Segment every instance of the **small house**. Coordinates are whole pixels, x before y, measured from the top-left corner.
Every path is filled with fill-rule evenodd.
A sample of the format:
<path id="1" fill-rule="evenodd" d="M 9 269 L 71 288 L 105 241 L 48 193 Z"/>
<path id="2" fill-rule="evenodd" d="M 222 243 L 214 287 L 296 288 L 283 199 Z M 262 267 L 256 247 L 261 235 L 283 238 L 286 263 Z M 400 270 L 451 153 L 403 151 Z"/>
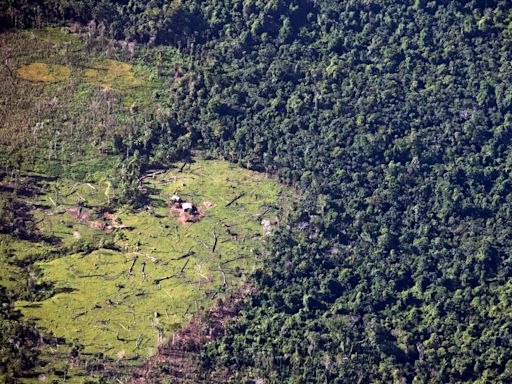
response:
<path id="1" fill-rule="evenodd" d="M 186 202 L 185 201 L 182 205 L 182 207 L 183 211 L 188 213 L 191 214 L 195 213 L 196 210 L 192 203 Z"/>

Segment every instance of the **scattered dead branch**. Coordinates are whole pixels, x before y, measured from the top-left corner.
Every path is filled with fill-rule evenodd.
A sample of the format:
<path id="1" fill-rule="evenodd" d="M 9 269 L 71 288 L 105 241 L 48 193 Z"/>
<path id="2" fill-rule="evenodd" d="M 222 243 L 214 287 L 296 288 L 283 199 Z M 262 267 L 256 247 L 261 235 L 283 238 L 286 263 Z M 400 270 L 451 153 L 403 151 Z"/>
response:
<path id="1" fill-rule="evenodd" d="M 137 254 L 133 259 L 129 270 L 128 272 L 128 276 L 131 276 L 132 275 L 134 266 L 138 258 Z"/>
<path id="2" fill-rule="evenodd" d="M 225 207 L 229 207 L 230 206 L 245 195 L 245 193 L 241 193 L 231 200 L 225 205 Z"/>
<path id="3" fill-rule="evenodd" d="M 176 261 L 184 259 L 188 257 L 193 256 L 197 253 L 193 251 L 188 251 L 188 252 L 176 258 L 171 259 L 171 260 Z"/>
<path id="4" fill-rule="evenodd" d="M 215 231 L 213 231 L 212 234 L 214 239 L 213 242 L 212 249 L 212 253 L 214 253 L 217 245 L 219 236 L 217 235 Z"/>
<path id="5" fill-rule="evenodd" d="M 145 262 L 142 262 L 142 267 L 141 271 L 142 275 L 142 280 L 145 281 L 147 277 L 146 273 L 145 272 Z"/>
<path id="6" fill-rule="evenodd" d="M 147 361 L 145 365 L 136 372 L 129 383 L 134 384 L 165 381 L 187 383 L 226 383 L 226 378 L 222 373 L 213 375 L 204 371 L 200 365 L 198 357 L 198 353 L 200 346 L 222 336 L 224 332 L 226 322 L 236 317 L 240 304 L 246 296 L 255 291 L 247 286 L 242 288 L 226 300 L 220 300 L 217 306 L 209 310 L 203 315 L 196 311 L 193 320 L 184 328 L 178 332 L 174 332 L 167 342 L 158 346 L 158 353 Z M 162 365 L 173 367 L 170 371 L 163 375 L 160 369 Z M 185 313 L 190 311 L 192 306 L 190 303 Z"/>

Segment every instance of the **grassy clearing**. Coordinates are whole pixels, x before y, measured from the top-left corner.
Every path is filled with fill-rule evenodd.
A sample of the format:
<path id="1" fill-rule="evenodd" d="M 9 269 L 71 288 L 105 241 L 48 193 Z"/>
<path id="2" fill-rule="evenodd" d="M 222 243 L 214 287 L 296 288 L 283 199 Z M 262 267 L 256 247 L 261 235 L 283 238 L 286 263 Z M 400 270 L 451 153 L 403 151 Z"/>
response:
<path id="1" fill-rule="evenodd" d="M 213 301 L 239 286 L 258 261 L 263 241 L 262 219 L 274 217 L 285 193 L 277 182 L 257 173 L 235 167 L 224 161 L 199 160 L 180 171 L 175 168 L 146 180 L 146 186 L 151 192 L 151 203 L 143 210 L 136 212 L 121 210 L 114 213 L 118 222 L 132 229 L 117 229 L 109 235 L 93 229 L 85 223 L 79 223 L 66 210 L 75 207 L 77 199 L 85 201 L 90 220 L 94 219 L 93 211 L 108 205 L 107 183 L 87 184 L 62 180 L 50 184 L 46 194 L 35 203 L 52 209 L 36 210 L 35 216 L 41 219 L 40 228 L 46 235 L 60 238 L 63 245 L 69 247 L 78 242 L 93 241 L 98 245 L 113 241 L 120 251 L 102 248 L 89 253 L 77 253 L 39 264 L 44 282 L 54 283 L 59 293 L 49 299 L 36 303 L 20 301 L 17 306 L 27 318 L 35 319 L 38 325 L 67 340 L 77 340 L 85 346 L 84 353 L 100 353 L 115 359 L 140 361 L 155 352 L 157 344 L 191 319 L 194 313 L 212 305 Z M 205 216 L 200 222 L 184 225 L 176 222 L 176 216 L 169 212 L 167 198 L 176 193 L 183 198 L 205 209 Z M 228 202 L 239 196 L 237 200 L 227 207 Z M 156 284 L 155 280 L 170 277 Z M 132 273 L 128 273 L 135 258 Z"/>
<path id="2" fill-rule="evenodd" d="M 143 86 L 144 82 L 140 79 L 136 77 L 131 64 L 126 63 L 115 60 L 109 60 L 99 63 L 93 64 L 92 68 L 84 70 L 84 77 L 90 82 L 101 87 L 109 89 L 123 89 Z"/>
<path id="3" fill-rule="evenodd" d="M 36 63 L 25 65 L 18 69 L 18 74 L 22 79 L 34 82 L 52 83 L 66 80 L 70 77 L 71 73 L 71 69 L 65 66 L 56 64 Z"/>

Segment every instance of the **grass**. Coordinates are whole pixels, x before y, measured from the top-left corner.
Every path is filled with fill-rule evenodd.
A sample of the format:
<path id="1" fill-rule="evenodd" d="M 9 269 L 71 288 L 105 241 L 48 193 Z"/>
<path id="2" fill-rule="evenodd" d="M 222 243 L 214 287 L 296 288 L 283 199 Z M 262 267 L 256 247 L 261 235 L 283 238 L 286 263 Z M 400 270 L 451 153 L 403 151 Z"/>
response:
<path id="1" fill-rule="evenodd" d="M 93 64 L 91 68 L 85 70 L 84 75 L 87 81 L 96 85 L 109 89 L 124 89 L 138 87 L 144 85 L 144 82 L 140 79 L 136 77 L 131 64 L 126 63 L 115 60 L 108 60 L 106 61 Z"/>
<path id="2" fill-rule="evenodd" d="M 71 44 L 80 48 L 83 46 L 83 42 L 79 36 L 70 33 L 64 29 L 51 27 L 45 27 L 47 28 L 34 29 L 27 31 L 21 32 L 26 34 L 31 37 L 34 37 L 42 41 L 50 44 L 59 46 L 63 45 L 67 43 Z"/>
<path id="3" fill-rule="evenodd" d="M 70 77 L 71 73 L 71 69 L 63 65 L 53 64 L 49 64 L 37 62 L 32 64 L 24 65 L 18 69 L 18 74 L 22 79 L 34 82 L 52 83 L 66 80 Z"/>
<path id="4" fill-rule="evenodd" d="M 89 241 L 98 235 L 105 239 L 96 241 L 114 241 L 121 251 L 100 248 L 90 253 L 77 253 L 39 264 L 44 282 L 53 282 L 62 292 L 46 300 L 36 303 L 20 301 L 17 306 L 24 315 L 55 335 L 70 340 L 76 339 L 85 346 L 84 353 L 102 353 L 112 359 L 142 361 L 155 352 L 159 335 L 169 336 L 191 319 L 195 312 L 211 306 L 216 298 L 237 289 L 257 263 L 264 241 L 261 219 L 275 217 L 280 197 L 286 194 L 277 182 L 257 173 L 235 167 L 224 161 L 210 160 L 198 160 L 180 172 L 175 168 L 146 180 L 146 186 L 151 192 L 151 203 L 143 210 L 136 212 L 122 209 L 114 213 L 123 224 L 132 228 L 115 230 L 112 234 L 104 234 L 76 221 L 65 209 L 74 206 L 77 198 L 85 199 L 91 211 L 107 204 L 106 184 L 87 184 L 62 180 L 50 185 L 48 192 L 38 198 L 37 204 L 54 208 L 35 212 L 37 218 L 44 218 L 39 227 L 45 234 L 59 237 L 63 245 L 69 247 L 79 241 Z M 208 206 L 203 219 L 197 223 L 182 225 L 168 209 L 166 199 L 175 193 L 199 206 Z M 155 285 L 154 280 L 166 276 L 174 276 Z M 137 256 L 131 276 L 128 272 L 135 256 Z M 229 201 L 243 194 L 234 204 L 226 206 Z M 213 250 L 214 236 L 219 240 Z M 227 283 L 226 288 L 221 268 L 225 274 Z M 192 251 L 192 256 L 179 258 Z M 141 268 L 145 264 L 144 276 Z"/>

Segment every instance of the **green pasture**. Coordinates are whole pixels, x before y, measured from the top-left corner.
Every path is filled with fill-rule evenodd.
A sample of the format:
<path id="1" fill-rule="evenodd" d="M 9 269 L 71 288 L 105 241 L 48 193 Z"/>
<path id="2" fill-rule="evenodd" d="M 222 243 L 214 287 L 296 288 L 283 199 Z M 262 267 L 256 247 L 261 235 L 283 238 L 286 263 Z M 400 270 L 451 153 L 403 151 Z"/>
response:
<path id="1" fill-rule="evenodd" d="M 46 193 L 40 196 L 35 204 L 41 206 L 34 213 L 40 221 L 40 230 L 48 236 L 57 237 L 63 246 L 73 250 L 74 243 L 95 241 L 98 247 L 94 251 L 73 253 L 36 264 L 42 271 L 40 279 L 55 286 L 56 295 L 39 302 L 18 301 L 17 306 L 27 319 L 34 319 L 37 325 L 58 337 L 77 341 L 84 345 L 84 353 L 101 353 L 110 358 L 142 360 L 155 352 L 157 346 L 192 318 L 196 312 L 212 305 L 215 300 L 243 284 L 244 277 L 257 263 L 265 237 L 261 221 L 275 217 L 284 192 L 278 183 L 264 175 L 239 168 L 224 161 L 212 160 L 198 160 L 182 169 L 173 168 L 144 179 L 144 185 L 150 195 L 150 204 L 137 212 L 126 209 L 111 209 L 107 201 L 115 197 L 115 190 L 107 190 L 108 183 L 79 183 L 61 179 L 48 185 Z M 182 224 L 176 221 L 177 215 L 168 210 L 168 198 L 174 194 L 193 203 L 203 211 L 204 216 L 199 222 Z M 91 222 L 104 220 L 98 212 L 107 210 L 115 216 L 118 228 L 109 234 L 93 228 L 86 222 L 79 222 L 69 210 L 76 208 L 79 203 Z"/>

